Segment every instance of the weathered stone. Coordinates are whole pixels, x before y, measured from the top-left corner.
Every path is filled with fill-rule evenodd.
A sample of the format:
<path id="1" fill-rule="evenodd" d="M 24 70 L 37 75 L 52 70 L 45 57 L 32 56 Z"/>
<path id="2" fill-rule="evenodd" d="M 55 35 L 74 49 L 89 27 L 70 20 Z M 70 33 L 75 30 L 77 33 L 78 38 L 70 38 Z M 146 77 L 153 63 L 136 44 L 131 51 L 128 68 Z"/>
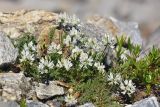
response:
<path id="1" fill-rule="evenodd" d="M 41 102 L 35 101 L 27 100 L 27 107 L 50 107 L 48 105 L 44 104 Z"/>
<path id="2" fill-rule="evenodd" d="M 15 101 L 16 100 L 20 100 L 21 98 L 21 94 L 22 94 L 20 89 L 18 87 L 4 86 L 3 89 L 2 93 L 2 97 L 4 100 Z"/>
<path id="3" fill-rule="evenodd" d="M 143 40 L 142 51 L 139 58 L 138 59 L 144 58 L 144 56 L 148 55 L 151 50 L 153 47 L 158 48 L 160 49 L 160 37 L 159 39 L 160 35 L 160 27 L 154 31 L 149 37 Z"/>
<path id="4" fill-rule="evenodd" d="M 58 100 L 54 99 L 56 100 L 47 101 L 46 104 L 50 106 L 48 107 L 61 107 L 61 104 Z"/>
<path id="5" fill-rule="evenodd" d="M 55 22 L 58 17 L 58 14 L 51 12 L 44 11 L 40 10 L 30 11 L 20 10 L 22 11 L 18 11 L 7 13 L 3 13 L 3 11 L 0 15 L 0 23 L 1 21 L 0 27 L 0 31 L 2 31 L 4 32 L 12 38 L 16 38 L 20 36 L 23 33 L 28 32 L 32 33 L 36 35 L 39 35 L 43 29 L 50 28 L 54 26 L 55 26 Z"/>
<path id="6" fill-rule="evenodd" d="M 144 41 L 143 50 L 145 51 L 149 51 L 152 47 L 153 49 L 153 46 L 157 48 L 160 48 L 160 37 L 159 39 L 160 35 L 160 26 L 157 30 L 156 28 L 156 31 L 155 31 L 150 35 L 148 39 L 146 39 L 145 43 Z"/>
<path id="7" fill-rule="evenodd" d="M 140 101 L 136 102 L 132 105 L 128 105 L 125 107 L 160 107 L 156 97 L 150 97 L 145 99 L 144 99 Z"/>
<path id="8" fill-rule="evenodd" d="M 0 107 L 20 107 L 17 103 L 17 102 L 10 101 L 8 102 L 0 102 Z"/>
<path id="9" fill-rule="evenodd" d="M 10 40 L 5 33 L 1 32 L 0 33 L 0 65 L 10 63 L 15 61 L 18 55 L 18 50 L 14 48 L 14 46 Z"/>
<path id="10" fill-rule="evenodd" d="M 92 103 L 86 103 L 86 104 L 78 106 L 79 107 L 94 107 L 96 106 Z"/>
<path id="11" fill-rule="evenodd" d="M 91 23 L 84 23 L 84 25 L 80 28 L 82 33 L 86 36 L 94 38 L 97 38 L 97 40 L 101 41 L 102 37 L 109 32 L 105 31 L 106 30 L 102 28 L 95 25 Z"/>
<path id="12" fill-rule="evenodd" d="M 132 43 L 142 45 L 142 40 L 141 35 L 139 29 L 138 23 L 134 22 L 123 22 L 118 20 L 114 18 L 107 18 L 99 16 L 92 16 L 87 19 L 87 23 L 93 24 L 89 26 L 88 25 L 83 27 L 85 28 L 84 29 L 88 30 L 84 32 L 90 32 L 90 36 L 92 36 L 92 35 L 97 38 L 102 37 L 103 37 L 105 33 L 108 34 L 109 34 L 113 36 L 120 36 L 125 35 L 123 36 L 130 37 L 132 42 Z"/>
<path id="13" fill-rule="evenodd" d="M 49 85 L 43 84 L 41 83 L 40 82 L 38 87 L 37 85 L 35 90 L 36 90 L 37 97 L 40 99 L 47 99 L 53 97 L 53 96 L 62 95 L 64 94 L 64 91 L 63 87 L 58 86 L 56 82 L 54 81 L 50 81 Z"/>
<path id="14" fill-rule="evenodd" d="M 6 101 L 6 100 L 8 101 L 12 100 L 12 101 L 16 100 L 20 100 L 22 95 L 27 95 L 31 89 L 31 87 L 29 81 L 30 80 L 28 80 L 24 77 L 23 73 L 1 73 L 0 76 L 0 83 L 1 87 L 2 99 Z"/>
<path id="15" fill-rule="evenodd" d="M 133 44 L 137 44 L 141 46 L 142 45 L 142 41 L 143 41 L 141 36 L 138 23 L 134 22 L 123 22 L 118 20 L 114 18 L 111 18 L 111 19 L 113 22 L 118 28 L 120 32 L 118 32 L 118 35 L 124 35 L 130 38 L 131 38 L 131 40 Z"/>

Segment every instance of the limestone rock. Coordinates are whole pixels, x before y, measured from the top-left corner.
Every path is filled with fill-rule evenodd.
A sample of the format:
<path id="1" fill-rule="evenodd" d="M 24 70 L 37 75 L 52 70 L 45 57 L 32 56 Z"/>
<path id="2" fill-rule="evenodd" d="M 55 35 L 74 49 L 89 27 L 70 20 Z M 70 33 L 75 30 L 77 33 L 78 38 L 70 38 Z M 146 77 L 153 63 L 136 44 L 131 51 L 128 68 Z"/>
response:
<path id="1" fill-rule="evenodd" d="M 118 35 L 127 35 L 125 36 L 130 37 L 133 44 L 137 44 L 141 46 L 142 45 L 142 41 L 143 41 L 141 36 L 138 23 L 134 22 L 126 22 L 120 21 L 114 18 L 110 18 L 114 24 L 118 27 L 119 30 Z"/>
<path id="2" fill-rule="evenodd" d="M 95 32 L 102 32 L 100 33 L 96 33 L 97 36 L 104 36 L 104 33 L 111 34 L 109 35 L 116 36 L 120 36 L 125 35 L 123 36 L 130 37 L 132 42 L 132 43 L 142 45 L 142 40 L 141 35 L 139 29 L 138 23 L 134 22 L 126 22 L 120 21 L 114 18 L 107 18 L 99 16 L 92 16 L 87 19 L 87 23 L 89 23 L 93 25 L 88 28 L 90 29 L 94 29 L 89 31 L 88 32 L 92 31 L 94 35 Z M 95 31 L 95 27 L 96 25 L 97 29 Z"/>
<path id="3" fill-rule="evenodd" d="M 38 87 L 37 85 L 35 90 L 36 90 L 37 97 L 40 99 L 47 99 L 57 95 L 63 95 L 64 94 L 64 90 L 63 87 L 58 86 L 56 82 L 54 81 L 50 81 L 49 85 L 43 84 L 41 83 L 40 82 Z"/>
<path id="4" fill-rule="evenodd" d="M 16 103 L 18 102 L 10 101 L 8 102 L 0 102 L 0 107 L 21 107 Z"/>
<path id="5" fill-rule="evenodd" d="M 132 105 L 125 106 L 128 107 L 159 107 L 159 104 L 156 97 L 150 97 L 145 99 L 144 99 L 140 101 L 136 102 Z"/>
<path id="6" fill-rule="evenodd" d="M 30 89 L 31 87 L 29 81 L 26 79 L 25 78 L 23 74 L 21 73 L 17 74 L 19 73 L 1 73 L 0 76 L 0 83 L 1 87 L 2 99 L 6 101 L 11 101 L 20 100 L 22 95 L 27 95 L 28 93 L 31 89 Z"/>
<path id="7" fill-rule="evenodd" d="M 101 41 L 101 39 L 104 35 L 108 33 L 109 32 L 105 31 L 106 30 L 102 28 L 90 23 L 84 23 L 84 25 L 80 28 L 82 33 L 86 36 L 90 37 L 94 38 L 92 37 L 97 38 L 97 40 Z"/>
<path id="8" fill-rule="evenodd" d="M 54 100 L 48 101 L 45 103 L 47 104 L 51 107 L 61 107 L 62 105 L 60 104 L 62 103 L 57 100 L 55 98 Z"/>
<path id="9" fill-rule="evenodd" d="M 159 39 L 160 35 L 160 26 L 157 30 L 156 28 L 156 31 L 155 31 L 150 35 L 148 39 L 147 38 L 143 46 L 143 50 L 148 51 L 146 50 L 150 50 L 153 46 L 157 48 L 160 48 L 160 37 Z"/>
<path id="10" fill-rule="evenodd" d="M 55 24 L 55 22 L 58 17 L 58 15 L 56 13 L 50 12 L 39 10 L 30 11 L 20 10 L 22 11 L 18 11 L 6 13 L 1 12 L 0 17 L 0 31 L 3 31 L 12 38 L 16 38 L 20 36 L 23 33 L 28 32 L 32 33 L 36 35 L 39 35 L 43 29 L 53 27 Z"/>
<path id="11" fill-rule="evenodd" d="M 18 51 L 14 46 L 10 40 L 5 33 L 1 32 L 0 33 L 0 65 L 10 63 L 15 61 L 18 55 Z"/>
<path id="12" fill-rule="evenodd" d="M 27 107 L 50 107 L 48 105 L 44 104 L 41 102 L 35 101 L 27 100 Z"/>

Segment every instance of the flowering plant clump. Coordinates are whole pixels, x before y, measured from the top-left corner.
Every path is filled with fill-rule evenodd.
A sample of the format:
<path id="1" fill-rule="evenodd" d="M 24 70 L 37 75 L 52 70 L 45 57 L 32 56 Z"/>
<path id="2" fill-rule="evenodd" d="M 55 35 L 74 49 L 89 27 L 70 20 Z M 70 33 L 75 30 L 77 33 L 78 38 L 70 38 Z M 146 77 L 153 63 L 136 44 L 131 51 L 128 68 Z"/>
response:
<path id="1" fill-rule="evenodd" d="M 100 40 L 96 38 L 85 36 L 80 28 L 83 24 L 75 15 L 69 16 L 65 13 L 59 15 L 57 22 L 57 26 L 47 37 L 49 40 L 47 44 L 46 41 L 39 42 L 35 37 L 30 35 L 25 37 L 17 43 L 20 52 L 19 61 L 20 65 L 26 76 L 33 77 L 34 80 L 48 84 L 50 80 L 58 80 L 69 83 L 73 85 L 76 91 L 82 92 L 82 96 L 79 98 L 81 102 L 86 102 L 90 101 L 94 102 L 99 106 L 108 106 L 109 97 L 104 95 L 109 95 L 115 93 L 122 97 L 128 98 L 127 101 L 130 100 L 129 102 L 122 102 L 125 103 L 130 103 L 131 100 L 133 101 L 134 95 L 137 90 L 142 90 L 137 87 L 141 86 L 147 88 L 141 89 L 146 91 L 149 94 L 152 90 L 152 86 L 157 89 L 159 85 L 160 81 L 158 81 L 160 78 L 160 70 L 159 66 L 160 62 L 160 50 L 153 48 L 149 55 L 142 59 L 140 57 L 141 47 L 136 45 L 132 44 L 130 39 L 122 36 L 121 38 L 113 37 L 108 34 L 104 35 Z M 78 103 L 78 99 L 74 98 L 73 94 L 67 94 L 64 99 L 67 104 L 72 106 Z M 58 36 L 56 32 L 61 32 Z M 93 89 L 88 89 L 91 87 Z M 101 95 L 102 91 L 103 95 Z"/>
<path id="2" fill-rule="evenodd" d="M 44 47 L 44 50 L 46 50 L 43 54 L 39 54 L 38 43 L 39 42 L 33 43 L 32 40 L 29 44 L 24 44 L 24 47 L 20 54 L 20 60 L 22 67 L 22 69 L 26 72 L 31 72 L 32 77 L 33 76 L 36 70 L 36 75 L 37 73 L 40 80 L 46 79 L 44 80 L 48 81 L 50 78 L 55 80 L 57 79 L 65 81 L 83 81 L 90 78 L 94 77 L 97 73 L 105 73 L 105 67 L 103 63 L 104 54 L 102 50 L 104 49 L 101 47 L 102 43 L 98 43 L 98 42 L 95 37 L 94 39 L 85 37 L 84 36 L 80 31 L 78 27 L 82 25 L 79 20 L 75 16 L 71 17 L 70 17 L 65 14 L 60 14 L 57 27 L 60 31 L 62 29 L 65 33 L 65 35 L 60 35 L 63 36 L 60 43 L 56 43 L 53 37 L 53 39 L 50 44 L 50 45 Z M 31 68 L 35 68 L 32 76 L 32 71 L 26 71 L 29 69 L 25 69 L 29 67 Z M 67 25 L 68 27 L 69 25 L 70 29 L 68 29 Z"/>

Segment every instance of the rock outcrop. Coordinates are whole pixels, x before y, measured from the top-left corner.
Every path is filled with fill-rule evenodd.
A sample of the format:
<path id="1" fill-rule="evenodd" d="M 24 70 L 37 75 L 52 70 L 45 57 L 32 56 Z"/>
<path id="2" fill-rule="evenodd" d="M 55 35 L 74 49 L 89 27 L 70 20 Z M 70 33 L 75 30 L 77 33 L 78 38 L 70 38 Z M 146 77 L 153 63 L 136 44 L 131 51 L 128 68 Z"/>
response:
<path id="1" fill-rule="evenodd" d="M 0 32 L 0 66 L 3 66 L 5 64 L 11 63 L 15 61 L 18 55 L 18 51 L 14 46 L 11 41 L 4 32 Z"/>
<path id="2" fill-rule="evenodd" d="M 143 41 L 141 36 L 138 23 L 134 22 L 126 22 L 120 21 L 112 17 L 110 18 L 103 17 L 96 15 L 98 16 L 94 16 L 90 17 L 87 19 L 87 23 L 88 23 L 89 23 L 89 27 L 88 24 L 86 25 L 88 26 L 83 29 L 89 30 L 85 32 L 90 32 L 90 35 L 92 35 L 96 37 L 100 35 L 100 36 L 104 36 L 105 33 L 108 33 L 113 36 L 123 36 L 130 37 L 132 42 L 132 43 L 140 45 L 142 45 Z M 94 27 L 95 25 L 96 27 L 96 28 Z M 94 34 L 91 34 L 92 33 Z"/>
<path id="3" fill-rule="evenodd" d="M 52 12 L 48 12 L 40 10 L 30 11 L 20 10 L 22 11 L 18 11 L 7 13 L 0 12 L 0 31 L 2 31 L 4 32 L 12 38 L 16 38 L 20 36 L 21 34 L 26 32 L 30 32 L 36 35 L 40 34 L 43 29 L 49 28 L 55 25 L 55 22 L 58 16 L 58 15 Z"/>
<path id="4" fill-rule="evenodd" d="M 49 85 L 44 84 L 40 83 L 38 84 L 40 85 L 35 88 L 37 96 L 39 99 L 48 99 L 55 96 L 59 95 L 63 95 L 64 93 L 64 89 L 62 87 L 58 86 L 57 87 L 57 83 L 53 81 L 50 81 Z"/>

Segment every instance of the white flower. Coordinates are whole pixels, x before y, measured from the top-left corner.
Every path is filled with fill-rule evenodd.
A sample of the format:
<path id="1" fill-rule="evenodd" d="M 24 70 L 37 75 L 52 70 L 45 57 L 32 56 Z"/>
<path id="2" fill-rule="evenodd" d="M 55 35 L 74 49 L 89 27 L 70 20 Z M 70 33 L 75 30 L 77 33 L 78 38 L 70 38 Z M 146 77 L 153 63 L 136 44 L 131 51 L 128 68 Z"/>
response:
<path id="1" fill-rule="evenodd" d="M 114 49 L 115 47 L 115 45 L 117 42 L 115 37 L 111 36 L 108 34 L 106 35 L 105 33 L 105 35 L 102 39 L 103 44 L 109 44 L 110 48 Z"/>
<path id="2" fill-rule="evenodd" d="M 36 51 L 36 47 L 33 43 L 32 40 L 31 42 L 29 42 L 28 46 L 32 51 Z"/>
<path id="3" fill-rule="evenodd" d="M 131 80 L 125 80 L 123 84 L 121 81 L 120 88 L 122 91 L 121 93 L 124 94 L 128 94 L 129 96 L 133 93 L 135 92 L 136 88 Z"/>
<path id="4" fill-rule="evenodd" d="M 27 44 L 24 44 L 22 52 L 21 52 L 21 59 L 20 59 L 20 62 L 27 61 L 28 60 L 28 61 L 31 61 L 31 65 L 32 63 L 36 59 L 34 58 L 34 53 L 33 53 L 34 51 L 36 51 L 36 48 L 35 45 L 34 46 L 32 41 L 28 45 Z M 33 51 L 33 52 L 32 51 Z"/>
<path id="5" fill-rule="evenodd" d="M 92 64 L 93 60 L 93 58 L 89 57 L 87 61 L 87 64 L 91 66 L 92 66 L 93 62 Z"/>
<path id="6" fill-rule="evenodd" d="M 105 35 L 102 39 L 103 44 L 107 44 L 108 42 L 108 40 L 110 36 L 109 34 L 105 34 Z"/>
<path id="7" fill-rule="evenodd" d="M 62 22 L 63 20 L 63 25 L 66 26 L 64 25 L 70 24 L 80 26 L 81 24 L 80 23 L 80 19 L 75 16 L 77 15 L 69 16 L 65 13 L 62 13 L 59 15 L 58 22 Z"/>
<path id="8" fill-rule="evenodd" d="M 38 70 L 39 68 L 39 71 L 41 74 L 48 73 L 48 70 L 53 68 L 54 67 L 54 63 L 46 58 L 42 58 L 39 63 Z"/>
<path id="9" fill-rule="evenodd" d="M 35 59 L 33 54 L 28 50 L 23 50 L 21 53 L 21 57 L 20 62 L 27 61 L 27 60 L 33 62 Z"/>
<path id="10" fill-rule="evenodd" d="M 100 41 L 98 44 L 97 42 L 94 46 L 93 44 L 93 50 L 97 52 L 101 51 L 103 46 L 103 45 Z"/>
<path id="11" fill-rule="evenodd" d="M 80 56 L 80 62 L 82 63 L 88 59 L 88 54 L 83 52 L 82 52 Z"/>
<path id="12" fill-rule="evenodd" d="M 114 77 L 113 73 L 109 72 L 111 73 L 109 74 L 107 80 L 109 81 L 109 85 L 112 85 L 120 83 L 122 80 L 121 75 L 118 73 L 117 75 L 116 73 Z"/>
<path id="13" fill-rule="evenodd" d="M 71 57 L 76 58 L 78 54 L 79 55 L 82 51 L 83 53 L 83 50 L 76 46 L 72 49 L 72 52 Z"/>
<path id="14" fill-rule="evenodd" d="M 80 53 L 84 51 L 83 50 L 76 46 L 72 49 L 72 54 L 76 53 Z"/>
<path id="15" fill-rule="evenodd" d="M 63 41 L 66 46 L 69 46 L 71 42 L 71 38 L 70 35 L 66 35 L 68 36 L 63 40 L 65 41 Z"/>
<path id="16" fill-rule="evenodd" d="M 104 73 L 105 72 L 104 68 L 106 67 L 102 64 L 99 63 L 101 62 L 97 62 L 93 65 L 101 72 Z"/>
<path id="17" fill-rule="evenodd" d="M 55 53 L 62 54 L 62 51 L 59 43 L 58 46 L 56 43 L 52 42 L 50 46 L 49 45 L 47 53 Z"/>
<path id="18" fill-rule="evenodd" d="M 66 70 L 69 71 L 69 69 L 74 65 L 71 63 L 72 62 L 67 59 L 62 59 L 61 61 Z"/>
<path id="19" fill-rule="evenodd" d="M 120 55 L 122 56 L 120 56 L 123 61 L 126 61 L 127 60 L 127 56 L 125 55 L 129 54 L 129 51 L 125 49 L 124 48 L 124 52 Z"/>
<path id="20" fill-rule="evenodd" d="M 97 39 L 95 38 L 88 38 L 85 44 L 85 46 L 88 48 L 92 48 L 96 43 L 97 45 Z"/>
<path id="21" fill-rule="evenodd" d="M 76 104 L 77 103 L 77 99 L 73 96 L 69 94 L 68 93 L 65 97 L 64 101 L 66 102 L 68 106 L 72 106 Z"/>
<path id="22" fill-rule="evenodd" d="M 79 25 L 80 23 L 80 19 L 76 17 L 75 13 L 74 15 L 70 17 L 70 23 L 72 23 L 74 25 Z"/>
<path id="23" fill-rule="evenodd" d="M 79 33 L 75 28 L 71 28 L 73 29 L 68 33 L 72 36 L 80 35 L 77 33 Z"/>
<path id="24" fill-rule="evenodd" d="M 56 67 L 60 68 L 64 67 L 63 66 L 60 60 L 59 59 L 56 65 Z"/>
<path id="25" fill-rule="evenodd" d="M 59 14 L 58 23 L 59 23 L 63 21 L 64 21 L 63 24 L 64 26 L 68 23 L 69 17 L 66 13 L 61 13 Z"/>
<path id="26" fill-rule="evenodd" d="M 80 62 L 80 68 L 84 67 L 85 68 L 88 66 L 86 65 L 92 66 L 93 62 L 93 59 L 90 57 L 89 57 L 87 53 L 81 52 L 80 59 L 79 58 Z"/>

